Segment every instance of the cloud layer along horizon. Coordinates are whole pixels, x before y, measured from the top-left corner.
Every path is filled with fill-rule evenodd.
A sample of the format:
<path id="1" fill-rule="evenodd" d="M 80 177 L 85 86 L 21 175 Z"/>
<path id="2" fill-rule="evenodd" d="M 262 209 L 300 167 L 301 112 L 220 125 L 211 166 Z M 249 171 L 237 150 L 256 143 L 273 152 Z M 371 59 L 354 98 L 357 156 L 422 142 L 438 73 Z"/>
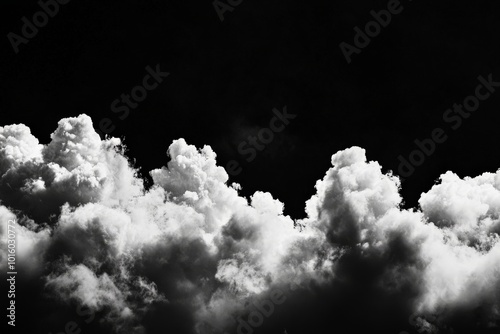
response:
<path id="1" fill-rule="evenodd" d="M 374 330 L 439 333 L 499 332 L 500 317 L 500 171 L 462 179 L 449 170 L 429 191 L 421 195 L 418 209 L 403 210 L 399 177 L 383 171 L 376 161 L 367 161 L 364 148 L 352 147 L 333 154 L 331 167 L 315 185 L 316 193 L 305 204 L 307 218 L 296 220 L 283 214 L 284 204 L 267 192 L 257 192 L 248 199 L 240 195 L 241 185 L 228 183 L 228 173 L 216 163 L 216 155 L 210 147 L 196 148 L 182 139 L 175 140 L 168 149 L 168 157 L 159 156 L 157 161 L 168 161 L 166 166 L 149 172 L 154 184 L 148 188 L 126 155 L 123 143 L 117 138 L 100 139 L 87 115 L 60 120 L 49 144 L 41 144 L 23 124 L 0 127 L 0 256 L 2 273 L 7 271 L 6 221 L 17 220 L 17 245 L 18 289 L 27 298 L 16 301 L 32 319 L 18 313 L 18 321 L 45 331 L 61 332 L 68 321 L 74 320 L 81 328 L 90 332 L 143 333 L 248 333 L 283 332 L 285 327 L 290 334 L 342 330 L 353 333 Z M 256 328 L 241 327 L 258 305 L 270 300 L 276 291 L 280 291 L 285 302 L 266 308 L 270 312 Z M 92 316 L 80 317 L 82 312 Z"/>

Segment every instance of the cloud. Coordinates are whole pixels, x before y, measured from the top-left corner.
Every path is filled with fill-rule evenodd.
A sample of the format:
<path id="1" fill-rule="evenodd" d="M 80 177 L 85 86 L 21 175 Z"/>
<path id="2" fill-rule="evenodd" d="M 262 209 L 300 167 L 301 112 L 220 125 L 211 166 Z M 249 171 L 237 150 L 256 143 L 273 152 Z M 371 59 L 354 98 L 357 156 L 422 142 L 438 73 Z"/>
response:
<path id="1" fill-rule="evenodd" d="M 134 333 L 173 331 L 181 333 L 237 332 L 238 322 L 252 314 L 252 306 L 271 299 L 276 288 L 286 294 L 286 302 L 273 310 L 260 329 L 274 331 L 285 323 L 294 325 L 297 332 L 313 331 L 336 318 L 334 326 L 354 331 L 374 329 L 401 331 L 412 325 L 418 330 L 425 328 L 461 331 L 498 328 L 500 317 L 500 171 L 462 179 L 451 172 L 442 175 L 439 183 L 420 197 L 420 208 L 405 210 L 401 208 L 400 181 L 396 175 L 385 173 L 377 162 L 367 161 L 364 149 L 355 146 L 332 155 L 332 166 L 316 184 L 316 194 L 305 203 L 307 218 L 296 220 L 283 214 L 284 204 L 269 193 L 258 191 L 248 199 L 238 194 L 241 185 L 228 183 L 228 174 L 217 163 L 215 152 L 208 146 L 198 149 L 181 139 L 173 141 L 167 152 L 170 159 L 166 166 L 150 172 L 154 184 L 147 189 L 126 155 L 122 142 L 116 138 L 100 139 L 87 115 L 60 120 L 49 144 L 40 144 L 25 125 L 0 126 L 0 220 L 17 220 L 18 267 L 24 268 L 22 284 L 30 287 L 35 299 L 32 303 L 33 312 L 42 305 L 47 317 L 41 317 L 35 322 L 38 329 L 55 330 L 67 322 L 67 305 L 88 307 L 100 320 L 89 325 L 101 332 Z M 2 271 L 6 264 L 6 228 L 0 227 Z M 289 289 L 294 284 L 301 284 L 299 289 Z"/>

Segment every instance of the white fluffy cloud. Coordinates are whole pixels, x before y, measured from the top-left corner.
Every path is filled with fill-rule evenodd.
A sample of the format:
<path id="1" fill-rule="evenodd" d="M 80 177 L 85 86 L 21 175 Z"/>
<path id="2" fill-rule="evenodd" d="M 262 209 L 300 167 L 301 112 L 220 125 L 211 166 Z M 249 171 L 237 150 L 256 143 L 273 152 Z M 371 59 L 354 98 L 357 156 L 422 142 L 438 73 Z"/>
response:
<path id="1" fill-rule="evenodd" d="M 154 185 L 147 190 L 125 155 L 120 140 L 115 138 L 101 140 L 93 128 L 89 116 L 81 116 L 61 120 L 49 143 L 42 146 L 25 125 L 0 126 L 0 220 L 16 219 L 18 226 L 18 264 L 26 268 L 27 280 L 44 280 L 44 289 L 37 298 L 54 297 L 64 303 L 77 303 L 104 314 L 102 318 L 118 332 L 143 332 L 152 313 L 174 306 L 185 311 L 193 321 L 192 329 L 229 328 L 232 317 L 245 312 L 243 300 L 269 295 L 271 289 L 298 281 L 326 289 L 348 275 L 355 275 L 357 266 L 367 263 L 376 263 L 377 275 L 365 278 L 384 293 L 400 292 L 409 286 L 416 292 L 408 303 L 414 312 L 441 314 L 435 326 L 440 326 L 456 312 L 481 307 L 487 327 L 500 319 L 500 172 L 462 179 L 451 172 L 442 175 L 440 183 L 421 196 L 419 210 L 401 210 L 400 182 L 397 176 L 382 173 L 380 164 L 366 161 L 365 151 L 357 146 L 332 155 L 332 166 L 316 185 L 317 192 L 306 204 L 307 218 L 297 221 L 283 214 L 284 205 L 269 193 L 257 192 L 249 199 L 238 195 L 239 184 L 228 185 L 228 174 L 216 163 L 216 155 L 208 145 L 200 150 L 180 139 L 173 142 L 168 151 L 170 159 L 167 166 L 150 172 Z M 5 228 L 0 226 L 1 242 L 0 255 L 3 271 L 6 263 Z"/>

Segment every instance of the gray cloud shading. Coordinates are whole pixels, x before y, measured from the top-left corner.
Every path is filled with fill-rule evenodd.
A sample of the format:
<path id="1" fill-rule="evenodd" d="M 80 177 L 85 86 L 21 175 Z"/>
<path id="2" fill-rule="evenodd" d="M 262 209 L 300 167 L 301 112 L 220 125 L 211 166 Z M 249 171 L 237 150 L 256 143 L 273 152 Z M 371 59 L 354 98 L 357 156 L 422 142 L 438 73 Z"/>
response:
<path id="1" fill-rule="evenodd" d="M 324 324 L 356 331 L 370 329 L 438 331 L 498 330 L 500 316 L 500 171 L 462 179 L 450 171 L 442 175 L 439 183 L 420 196 L 420 208 L 403 210 L 399 177 L 383 173 L 378 162 L 367 162 L 364 149 L 355 146 L 332 155 L 332 166 L 316 184 L 316 195 L 306 202 L 307 219 L 295 220 L 283 214 L 283 204 L 267 192 L 257 192 L 248 199 L 239 195 L 240 184 L 228 184 L 228 173 L 216 163 L 216 155 L 209 146 L 198 149 L 179 138 L 169 146 L 167 166 L 151 171 L 153 185 L 147 188 L 126 156 L 122 142 L 116 138 L 101 140 L 87 115 L 60 120 L 49 144 L 40 144 L 25 125 L 0 126 L 0 220 L 17 219 L 17 265 L 23 273 L 22 284 L 30 287 L 33 310 L 44 304 L 45 317 L 36 325 L 54 331 L 70 320 L 71 314 L 61 310 L 68 305 L 84 307 L 97 315 L 98 319 L 89 325 L 103 332 L 130 333 L 158 333 L 170 330 L 179 333 L 209 333 L 236 332 L 235 318 L 245 319 L 250 310 L 248 305 L 270 297 L 273 290 L 289 291 L 286 302 L 278 307 L 259 330 L 273 330 L 285 324 L 297 325 L 296 332 L 317 331 Z M 1 270 L 6 271 L 6 227 L 2 223 L 0 247 Z M 311 323 L 302 328 L 296 323 L 298 315 Z M 293 284 L 299 284 L 301 288 L 289 290 Z"/>

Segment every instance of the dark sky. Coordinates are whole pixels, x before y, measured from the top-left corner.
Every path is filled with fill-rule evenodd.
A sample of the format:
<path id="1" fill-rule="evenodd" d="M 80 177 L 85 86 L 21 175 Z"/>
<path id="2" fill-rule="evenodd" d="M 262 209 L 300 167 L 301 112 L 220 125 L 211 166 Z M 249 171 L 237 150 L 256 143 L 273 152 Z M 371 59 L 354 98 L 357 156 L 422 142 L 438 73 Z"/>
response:
<path id="1" fill-rule="evenodd" d="M 355 145 L 366 149 L 368 159 L 378 161 L 385 172 L 392 170 L 398 175 L 399 155 L 407 159 L 416 146 L 414 141 L 428 139 L 435 128 L 442 128 L 448 138 L 404 181 L 402 193 L 407 207 L 415 207 L 422 192 L 428 191 L 442 173 L 452 170 L 461 177 L 496 171 L 500 165 L 500 156 L 496 148 L 500 138 L 499 124 L 500 90 L 492 94 L 455 130 L 442 119 L 447 109 L 475 93 L 479 76 L 500 82 L 499 3 L 494 1 L 401 0 L 402 9 L 348 64 L 339 46 L 343 42 L 354 44 L 355 26 L 362 28 L 372 19 L 370 11 L 386 9 L 389 1 L 274 1 L 244 0 L 220 19 L 211 1 L 195 2 L 190 1 L 128 0 L 117 1 L 73 0 L 59 8 L 59 12 L 15 53 L 7 36 L 10 32 L 21 34 L 24 15 L 30 20 L 40 8 L 36 1 L 3 0 L 0 15 L 2 31 L 0 74 L 0 125 L 25 123 L 42 143 L 48 143 L 60 119 L 85 113 L 91 117 L 97 129 L 102 119 L 109 118 L 115 127 L 111 135 L 123 138 L 129 155 L 145 177 L 150 170 L 167 164 L 166 150 L 173 140 L 181 137 L 198 147 L 209 144 L 217 154 L 221 167 L 236 159 L 243 171 L 229 179 L 242 185 L 244 195 L 251 195 L 257 190 L 268 191 L 285 204 L 285 213 L 295 218 L 304 218 L 304 202 L 315 193 L 314 185 L 331 166 L 331 154 Z M 113 101 L 142 83 L 148 67 L 158 66 L 170 75 L 122 120 L 110 108 Z M 281 110 L 297 116 L 249 163 L 238 151 L 239 145 L 270 125 L 274 108 Z M 329 303 L 318 317 L 328 318 Z M 404 323 L 397 323 L 393 329 L 404 329 Z"/>
<path id="2" fill-rule="evenodd" d="M 222 166 L 234 158 L 244 170 L 231 179 L 242 184 L 245 193 L 250 194 L 257 190 L 270 191 L 285 203 L 286 212 L 296 217 L 303 217 L 304 201 L 314 193 L 313 186 L 330 165 L 330 156 L 337 151 L 355 145 L 366 148 L 368 159 L 379 161 L 385 170 L 397 170 L 399 154 L 407 157 L 415 147 L 413 140 L 428 138 L 433 129 L 445 125 L 442 118 L 444 111 L 474 92 L 479 75 L 491 74 L 500 81 L 498 5 L 494 2 L 458 1 L 402 1 L 402 13 L 393 16 L 391 22 L 348 64 L 338 46 L 342 41 L 353 44 L 355 26 L 363 27 L 372 18 L 369 11 L 386 9 L 388 1 L 324 1 L 312 3 L 289 1 L 245 1 L 226 13 L 222 23 L 211 2 L 146 1 L 73 1 L 61 6 L 59 13 L 15 54 L 7 38 L 3 38 L 1 70 L 2 124 L 25 123 L 45 142 L 59 119 L 84 113 L 90 115 L 96 125 L 103 118 L 110 118 L 116 127 L 112 135 L 124 137 L 130 152 L 145 173 L 167 163 L 165 151 L 173 139 L 183 137 L 191 144 L 212 146 Z M 441 173 L 452 170 L 463 176 L 495 170 L 500 164 L 500 157 L 489 147 L 500 138 L 497 119 L 500 96 L 493 94 L 458 130 L 449 132 L 449 137 L 405 182 L 403 192 L 406 202 L 414 207 L 421 192 L 428 190 Z M 248 164 L 236 148 L 248 136 L 269 125 L 274 107 L 280 110 L 284 107 L 298 117 Z M 111 102 L 142 82 L 147 67 L 157 65 L 171 75 L 122 121 L 110 110 Z M 1 15 L 2 33 L 20 33 L 23 16 L 31 17 L 39 8 L 35 1 L 3 1 Z"/>

